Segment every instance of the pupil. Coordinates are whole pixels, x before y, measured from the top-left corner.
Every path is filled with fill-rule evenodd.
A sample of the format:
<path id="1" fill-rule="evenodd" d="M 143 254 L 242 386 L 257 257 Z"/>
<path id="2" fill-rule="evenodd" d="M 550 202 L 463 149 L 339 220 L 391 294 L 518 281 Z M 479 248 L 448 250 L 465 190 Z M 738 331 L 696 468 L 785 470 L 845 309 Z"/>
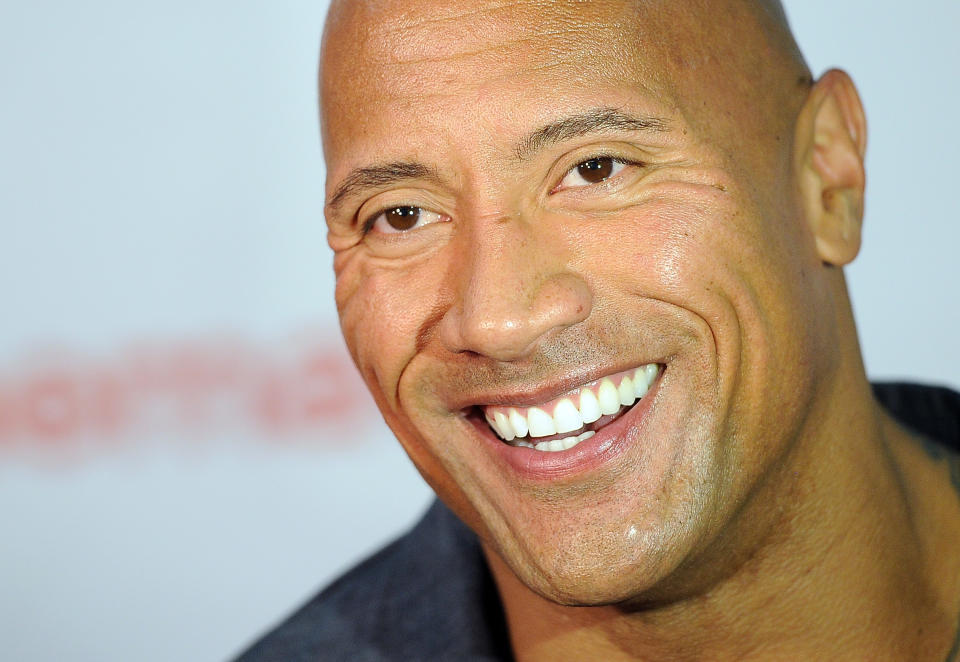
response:
<path id="1" fill-rule="evenodd" d="M 612 173 L 614 163 L 612 158 L 606 157 L 602 157 L 583 162 L 577 166 L 579 175 L 591 183 L 598 183 L 607 179 Z"/>
<path id="2" fill-rule="evenodd" d="M 395 230 L 408 230 L 415 226 L 419 218 L 421 210 L 416 207 L 407 206 L 405 207 L 398 207 L 390 210 L 385 213 L 387 223 Z"/>

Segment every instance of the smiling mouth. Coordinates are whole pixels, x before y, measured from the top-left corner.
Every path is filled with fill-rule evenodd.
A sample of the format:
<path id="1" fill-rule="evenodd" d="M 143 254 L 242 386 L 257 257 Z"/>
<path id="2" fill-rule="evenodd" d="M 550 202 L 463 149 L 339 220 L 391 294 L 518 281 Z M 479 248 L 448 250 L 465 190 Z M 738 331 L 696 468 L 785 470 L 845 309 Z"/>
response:
<path id="1" fill-rule="evenodd" d="M 547 452 L 560 452 L 570 449 L 593 436 L 601 428 L 620 417 L 646 395 L 661 372 L 660 364 L 653 363 L 607 376 L 576 388 L 552 400 L 532 407 L 514 406 L 481 406 L 485 420 L 498 438 L 509 445 Z"/>

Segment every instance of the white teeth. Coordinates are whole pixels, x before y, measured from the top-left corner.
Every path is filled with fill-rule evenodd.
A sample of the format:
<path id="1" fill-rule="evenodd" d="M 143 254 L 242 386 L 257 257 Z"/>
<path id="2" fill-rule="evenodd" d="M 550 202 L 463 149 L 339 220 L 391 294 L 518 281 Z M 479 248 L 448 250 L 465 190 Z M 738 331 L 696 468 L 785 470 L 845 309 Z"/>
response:
<path id="1" fill-rule="evenodd" d="M 576 437 L 568 437 L 568 438 L 553 440 L 536 444 L 535 449 L 542 451 L 559 452 L 570 448 L 578 443 Z"/>
<path id="2" fill-rule="evenodd" d="M 600 409 L 603 414 L 608 415 L 614 414 L 618 412 L 620 408 L 620 401 L 619 394 L 616 387 L 611 380 L 606 378 L 601 381 L 597 395 Z"/>
<path id="3" fill-rule="evenodd" d="M 618 388 L 609 376 L 579 390 L 579 408 L 576 396 L 563 398 L 550 404 L 539 407 L 486 408 L 485 417 L 492 430 L 504 440 L 509 442 L 516 439 L 514 445 L 552 451 L 565 450 L 595 433 L 588 431 L 578 436 L 573 436 L 541 442 L 535 446 L 532 440 L 524 439 L 529 436 L 535 438 L 566 434 L 581 430 L 586 425 L 596 422 L 604 416 L 620 413 L 622 407 L 631 407 L 638 398 L 644 398 L 660 373 L 660 366 L 654 362 L 621 375 Z M 552 415 L 546 410 L 552 407 Z"/>
<path id="4" fill-rule="evenodd" d="M 639 368 L 634 373 L 633 383 L 634 391 L 635 398 L 641 398 L 645 396 L 649 388 L 649 383 L 644 368 Z"/>
<path id="5" fill-rule="evenodd" d="M 647 377 L 647 381 L 648 389 L 658 375 L 660 369 L 659 365 L 655 363 L 651 363 L 643 367 Z"/>
<path id="6" fill-rule="evenodd" d="M 596 396 L 591 389 L 586 388 L 581 390 L 580 397 L 580 407 L 579 411 L 584 424 L 589 424 L 599 419 L 602 415 L 599 403 Z"/>
<path id="7" fill-rule="evenodd" d="M 509 441 L 513 440 L 516 436 L 516 435 L 510 422 L 504 414 L 500 412 L 496 412 L 494 416 L 496 424 L 496 428 L 504 440 Z"/>
<path id="8" fill-rule="evenodd" d="M 542 451 L 548 451 L 555 452 L 563 450 L 563 444 L 564 440 L 554 440 L 550 441 L 547 441 L 536 444 L 535 449 Z"/>
<path id="9" fill-rule="evenodd" d="M 517 437 L 525 437 L 528 433 L 528 426 L 526 417 L 518 413 L 516 409 L 511 408 L 509 411 L 509 421 L 511 424 Z"/>
<path id="10" fill-rule="evenodd" d="M 577 408 L 570 399 L 565 398 L 556 405 L 553 416 L 558 435 L 561 434 L 578 430 L 583 427 L 584 422 Z"/>
<path id="11" fill-rule="evenodd" d="M 629 376 L 624 376 L 618 389 L 620 404 L 624 406 L 631 406 L 636 401 L 636 397 L 634 391 L 633 383 Z"/>
<path id="12" fill-rule="evenodd" d="M 596 432 L 588 431 L 580 435 L 548 441 L 541 442 L 533 446 L 537 451 L 559 452 L 572 448 L 581 442 L 593 436 Z"/>
<path id="13" fill-rule="evenodd" d="M 635 394 L 637 398 L 641 398 L 646 395 L 650 387 L 655 380 L 659 373 L 659 367 L 655 362 L 644 366 L 634 371 L 633 381 Z"/>
<path id="14" fill-rule="evenodd" d="M 553 418 L 540 408 L 534 407 L 529 409 L 527 416 L 530 436 L 535 437 L 551 436 L 558 433 Z"/>

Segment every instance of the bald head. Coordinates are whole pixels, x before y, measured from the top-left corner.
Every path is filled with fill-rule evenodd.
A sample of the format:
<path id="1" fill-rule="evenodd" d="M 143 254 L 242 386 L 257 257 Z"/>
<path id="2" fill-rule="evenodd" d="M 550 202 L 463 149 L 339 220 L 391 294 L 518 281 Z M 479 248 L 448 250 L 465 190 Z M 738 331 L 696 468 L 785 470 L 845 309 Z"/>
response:
<path id="1" fill-rule="evenodd" d="M 339 132 L 331 132 L 330 117 L 355 114 L 360 108 L 376 108 L 408 98 L 508 82 L 512 72 L 526 65 L 532 53 L 541 55 L 544 76 L 536 91 L 548 97 L 563 93 L 565 79 L 551 80 L 551 73 L 571 63 L 587 73 L 601 50 L 614 55 L 603 74 L 636 85 L 666 101 L 693 124 L 724 135 L 722 139 L 740 144 L 745 140 L 784 147 L 812 80 L 790 31 L 783 9 L 777 0 L 633 0 L 594 2 L 563 0 L 521 0 L 507 3 L 482 0 L 453 4 L 436 0 L 333 0 L 324 36 L 321 73 L 321 96 L 324 112 L 324 141 L 328 156 L 336 152 Z M 367 98 L 343 94 L 344 88 L 360 81 L 375 81 Z"/>
<path id="2" fill-rule="evenodd" d="M 431 39 L 425 35 L 418 37 L 410 32 L 423 25 L 440 27 L 454 23 L 469 23 L 472 19 L 512 14 L 518 28 L 523 27 L 532 32 L 547 32 L 551 27 L 567 30 L 590 24 L 589 16 L 597 12 L 588 3 L 565 0 L 521 0 L 505 4 L 479 0 L 452 5 L 434 0 L 333 0 L 329 10 L 324 38 L 325 54 L 334 57 L 339 56 L 338 36 L 352 40 L 347 49 L 353 58 L 363 53 L 389 59 L 391 49 L 406 46 L 402 42 L 422 40 L 441 44 L 447 36 L 438 31 Z M 798 73 L 806 73 L 806 66 L 791 32 L 782 3 L 777 0 L 731 0 L 721 3 L 709 0 L 626 0 L 599 4 L 618 8 L 610 17 L 616 29 L 634 31 L 644 23 L 660 17 L 657 23 L 684 17 L 676 27 L 692 30 L 699 43 L 708 47 L 724 34 L 735 39 L 742 47 L 762 48 L 766 55 L 774 54 L 775 58 L 766 60 L 767 64 L 784 63 Z M 378 43 L 377 35 L 388 37 Z M 355 63 L 362 66 L 362 58 Z"/>

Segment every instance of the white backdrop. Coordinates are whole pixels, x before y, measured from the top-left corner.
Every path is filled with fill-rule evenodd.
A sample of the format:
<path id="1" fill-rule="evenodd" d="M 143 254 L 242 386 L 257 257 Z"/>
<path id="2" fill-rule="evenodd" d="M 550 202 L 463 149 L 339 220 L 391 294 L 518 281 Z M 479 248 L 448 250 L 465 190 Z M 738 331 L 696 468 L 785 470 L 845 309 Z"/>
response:
<path id="1" fill-rule="evenodd" d="M 337 573 L 412 522 L 430 496 L 387 433 L 345 361 L 331 302 L 332 276 L 322 219 L 323 171 L 316 122 L 314 75 L 325 2 L 119 1 L 3 0 L 0 11 L 0 642 L 8 660 L 223 660 Z M 958 222 L 955 165 L 960 149 L 957 127 L 960 5 L 954 1 L 791 0 L 787 8 L 814 71 L 842 64 L 859 83 L 871 124 L 867 220 L 863 254 L 849 272 L 869 372 L 876 378 L 908 378 L 959 386 L 957 267 Z"/>

